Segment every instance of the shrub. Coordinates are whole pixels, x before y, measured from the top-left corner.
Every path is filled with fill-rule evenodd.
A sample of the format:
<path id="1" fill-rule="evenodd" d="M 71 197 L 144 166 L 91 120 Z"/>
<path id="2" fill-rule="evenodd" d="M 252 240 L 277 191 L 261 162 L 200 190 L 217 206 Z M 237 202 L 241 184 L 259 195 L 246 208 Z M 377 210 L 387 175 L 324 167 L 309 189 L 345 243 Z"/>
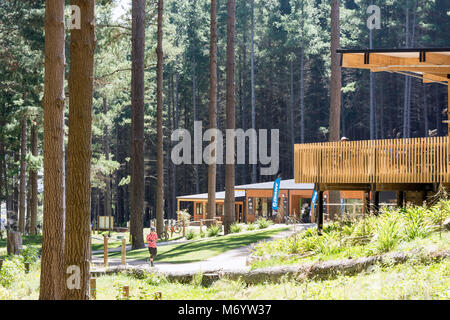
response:
<path id="1" fill-rule="evenodd" d="M 332 254 L 339 253 L 341 250 L 338 234 L 337 232 L 334 232 L 330 233 L 324 233 L 323 236 L 317 238 L 317 245 L 316 252 L 326 255 L 330 255 Z"/>
<path id="2" fill-rule="evenodd" d="M 219 226 L 212 225 L 207 228 L 207 233 L 208 237 L 212 237 L 217 236 L 220 232 L 221 231 Z"/>
<path id="3" fill-rule="evenodd" d="M 256 225 L 254 223 L 251 223 L 247 224 L 246 230 L 248 231 L 252 231 L 256 229 Z"/>
<path id="4" fill-rule="evenodd" d="M 377 249 L 381 252 L 385 252 L 389 251 L 394 248 L 396 244 L 401 240 L 400 231 L 400 227 L 398 219 L 395 215 L 389 212 L 385 212 L 379 219 L 375 238 Z"/>
<path id="5" fill-rule="evenodd" d="M 230 232 L 233 233 L 238 233 L 242 231 L 243 230 L 242 226 L 236 223 L 233 223 L 230 227 Z"/>
<path id="6" fill-rule="evenodd" d="M 23 249 L 21 254 L 23 258 L 23 262 L 34 263 L 39 259 L 39 255 L 40 255 L 39 249 L 33 246 L 29 245 L 24 249 Z"/>
<path id="7" fill-rule="evenodd" d="M 2 267 L 0 270 L 0 284 L 4 287 L 8 287 L 17 279 L 24 274 L 25 270 L 23 262 L 23 258 L 20 256 L 15 256 L 6 259 L 3 263 Z"/>
<path id="8" fill-rule="evenodd" d="M 423 207 L 411 207 L 404 213 L 403 217 L 405 222 L 404 224 L 404 228 L 403 232 L 407 240 L 413 240 L 416 238 L 424 238 L 428 236 L 431 232 L 431 226 L 426 222 L 425 218 L 427 209 Z"/>
<path id="9" fill-rule="evenodd" d="M 262 219 L 258 219 L 257 223 L 258 225 L 258 229 L 263 229 L 268 228 L 271 224 L 272 226 L 273 222 L 264 218 L 260 218 Z"/>
<path id="10" fill-rule="evenodd" d="M 187 233 L 186 231 L 186 236 L 185 236 L 187 240 L 191 240 L 195 238 L 195 236 L 196 236 L 194 231 L 192 229 L 188 229 Z"/>

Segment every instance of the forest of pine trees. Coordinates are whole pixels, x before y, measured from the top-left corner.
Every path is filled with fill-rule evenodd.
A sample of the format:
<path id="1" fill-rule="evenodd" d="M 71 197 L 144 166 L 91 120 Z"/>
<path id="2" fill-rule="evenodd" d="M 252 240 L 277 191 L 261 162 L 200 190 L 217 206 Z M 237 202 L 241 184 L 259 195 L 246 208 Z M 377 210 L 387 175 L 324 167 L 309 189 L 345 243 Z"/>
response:
<path id="1" fill-rule="evenodd" d="M 258 165 L 173 165 L 170 160 L 172 132 L 179 127 L 193 132 L 194 121 L 203 121 L 203 128 L 280 129 L 280 168 L 283 178 L 293 178 L 293 144 L 335 140 L 344 135 L 351 140 L 417 137 L 446 134 L 447 87 L 437 84 L 423 84 L 420 80 L 390 73 L 378 73 L 370 75 L 368 71 L 340 70 L 334 48 L 371 48 L 450 47 L 450 2 L 446 0 L 349 0 L 335 1 L 313 0 L 148 0 L 119 1 L 128 5 L 121 18 L 114 17 L 118 0 L 76 1 L 0 0 L 0 203 L 17 222 L 17 231 L 34 235 L 37 225 L 47 224 L 60 233 L 44 233 L 42 261 L 48 263 L 41 277 L 41 285 L 62 278 L 62 267 L 48 262 L 58 260 L 53 256 L 65 247 L 66 265 L 85 263 L 85 248 L 73 244 L 84 243 L 89 236 L 88 224 L 98 216 L 113 215 L 118 226 L 125 226 L 129 220 L 135 235 L 154 218 L 176 218 L 176 196 L 189 194 L 228 190 L 228 194 L 234 185 L 270 181 L 274 177 L 260 176 Z M 367 29 L 367 7 L 372 4 L 381 7 L 381 29 Z M 69 30 L 64 24 L 71 14 L 69 5 L 79 5 L 83 16 L 80 30 Z M 81 298 L 87 294 L 86 287 L 72 296 L 45 284 L 42 298 L 54 297 Z M 133 237 L 133 248 L 143 247 L 143 238 Z M 229 215 L 235 206 L 229 205 Z"/>

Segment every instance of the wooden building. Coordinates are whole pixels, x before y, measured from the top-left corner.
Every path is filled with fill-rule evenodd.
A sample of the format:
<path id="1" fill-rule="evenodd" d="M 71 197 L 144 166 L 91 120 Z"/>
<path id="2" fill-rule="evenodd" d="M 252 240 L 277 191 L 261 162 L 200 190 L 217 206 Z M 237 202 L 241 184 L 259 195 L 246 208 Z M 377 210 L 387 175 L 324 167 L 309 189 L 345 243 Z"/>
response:
<path id="1" fill-rule="evenodd" d="M 449 137 L 435 137 L 362 141 L 352 141 L 325 143 L 299 144 L 295 146 L 295 183 L 313 183 L 319 192 L 319 229 L 323 223 L 323 206 L 321 200 L 327 190 L 363 190 L 366 211 L 370 210 L 368 202 L 372 201 L 372 208 L 377 211 L 380 191 L 397 191 L 397 205 L 402 206 L 407 201 L 421 204 L 441 186 L 448 188 L 450 184 L 450 151 Z M 419 78 L 427 83 L 436 82 L 447 86 L 450 75 L 450 48 L 418 49 L 338 50 L 341 55 L 341 66 L 347 68 L 366 69 L 372 72 L 392 72 Z M 448 111 L 450 115 L 450 102 Z"/>
<path id="2" fill-rule="evenodd" d="M 295 183 L 293 179 L 281 181 L 279 192 L 279 209 L 276 216 L 273 215 L 272 208 L 272 198 L 274 182 L 269 182 L 235 186 L 236 212 L 236 221 L 243 222 L 253 222 L 259 218 L 276 219 L 281 222 L 284 216 L 293 216 L 300 217 L 302 206 L 307 203 L 310 207 L 314 189 L 314 184 Z M 208 193 L 184 196 L 177 197 L 178 203 L 178 211 L 184 205 L 193 216 L 195 221 L 206 218 L 206 213 L 208 198 Z M 343 203 L 352 203 L 359 206 L 363 201 L 364 197 L 364 193 L 360 191 L 352 191 L 348 190 L 341 193 L 341 198 L 344 199 Z M 223 219 L 223 207 L 225 196 L 225 192 L 216 192 L 216 214 Z M 326 213 L 330 203 L 325 206 L 325 218 L 327 217 Z M 327 199 L 327 192 L 323 197 Z M 314 219 L 314 212 L 311 217 Z"/>

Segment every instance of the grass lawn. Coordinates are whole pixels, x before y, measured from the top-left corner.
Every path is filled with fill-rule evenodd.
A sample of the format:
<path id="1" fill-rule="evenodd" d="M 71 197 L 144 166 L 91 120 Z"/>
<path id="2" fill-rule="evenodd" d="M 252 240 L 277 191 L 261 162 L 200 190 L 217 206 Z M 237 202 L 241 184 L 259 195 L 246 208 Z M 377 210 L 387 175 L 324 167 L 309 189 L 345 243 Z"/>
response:
<path id="1" fill-rule="evenodd" d="M 289 228 L 279 228 L 274 229 L 251 232 L 243 234 L 233 234 L 225 236 L 220 236 L 186 243 L 161 246 L 158 249 L 158 255 L 155 261 L 161 261 L 173 263 L 187 263 L 201 261 L 225 252 L 229 250 L 249 245 L 256 242 L 270 238 L 279 232 L 287 230 Z M 127 258 L 132 259 L 143 260 L 148 259 L 148 248 L 136 250 L 127 252 Z M 120 252 L 111 252 L 108 257 L 115 258 L 120 258 L 121 254 Z"/>

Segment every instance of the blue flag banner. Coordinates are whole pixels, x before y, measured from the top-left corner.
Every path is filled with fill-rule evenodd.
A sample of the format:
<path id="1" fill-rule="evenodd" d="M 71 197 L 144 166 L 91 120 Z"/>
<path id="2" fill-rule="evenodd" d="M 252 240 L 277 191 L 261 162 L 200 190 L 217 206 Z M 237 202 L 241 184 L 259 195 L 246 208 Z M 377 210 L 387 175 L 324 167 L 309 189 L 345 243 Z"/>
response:
<path id="1" fill-rule="evenodd" d="M 315 190 L 314 190 L 312 198 L 312 208 L 315 209 L 315 207 L 317 200 L 318 196 L 318 192 Z"/>
<path id="2" fill-rule="evenodd" d="M 279 192 L 281 180 L 281 178 L 277 178 L 274 183 L 273 192 L 272 204 L 272 208 L 274 211 L 278 210 L 278 204 Z"/>

